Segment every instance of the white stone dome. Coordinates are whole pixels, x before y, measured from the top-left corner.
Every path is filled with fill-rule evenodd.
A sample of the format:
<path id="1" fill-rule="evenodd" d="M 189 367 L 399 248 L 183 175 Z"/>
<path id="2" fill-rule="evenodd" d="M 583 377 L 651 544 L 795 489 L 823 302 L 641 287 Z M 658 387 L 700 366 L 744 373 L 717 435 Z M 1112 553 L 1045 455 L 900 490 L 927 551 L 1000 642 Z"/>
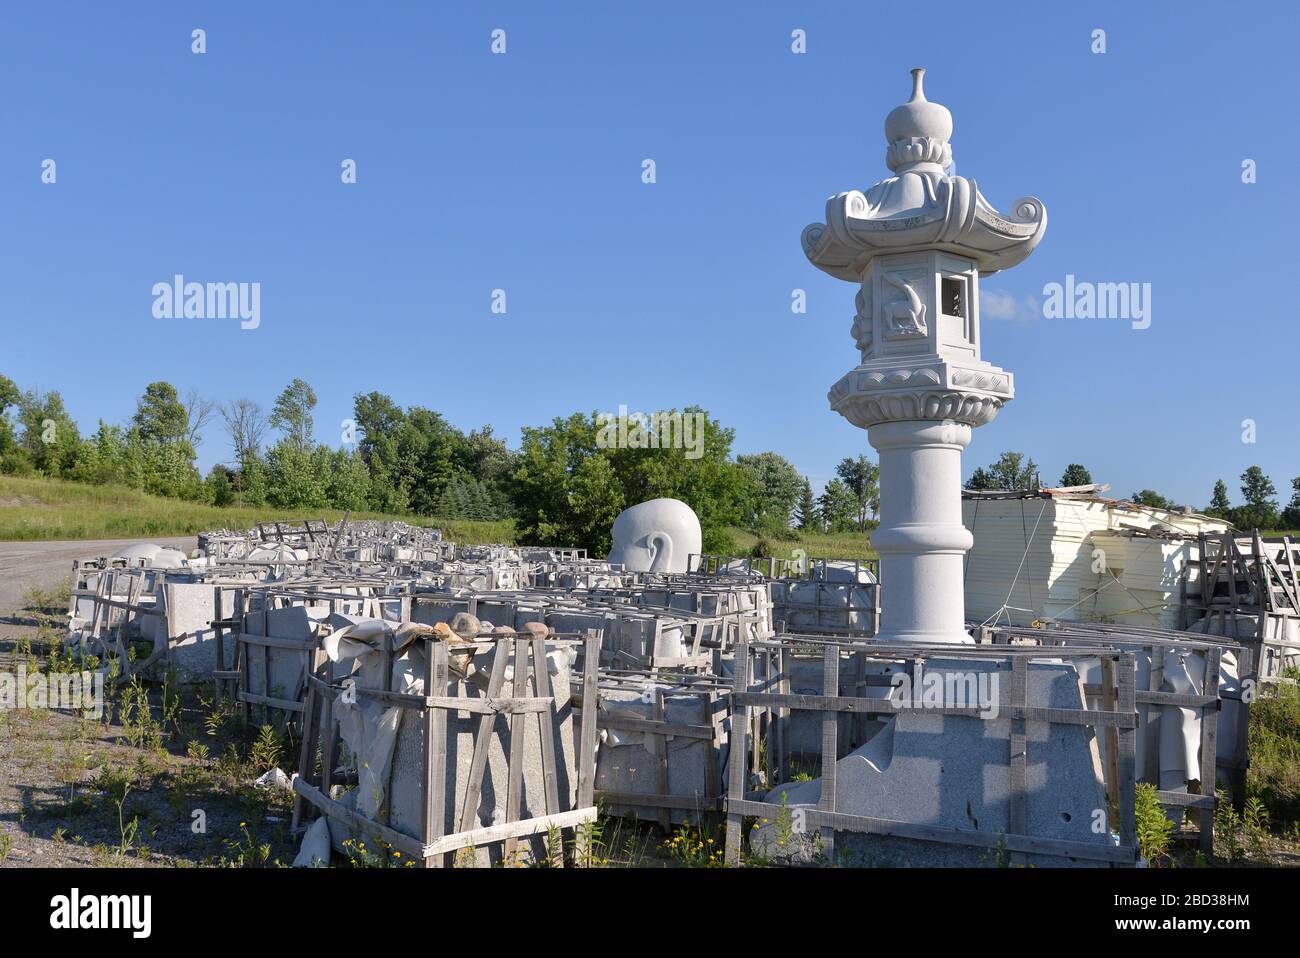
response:
<path id="1" fill-rule="evenodd" d="M 924 68 L 916 68 L 911 71 L 913 79 L 913 89 L 910 101 L 891 110 L 885 121 L 885 136 L 888 143 L 915 138 L 928 138 L 947 143 L 952 134 L 953 122 L 951 112 L 941 104 L 931 102 L 926 99 L 923 88 Z"/>

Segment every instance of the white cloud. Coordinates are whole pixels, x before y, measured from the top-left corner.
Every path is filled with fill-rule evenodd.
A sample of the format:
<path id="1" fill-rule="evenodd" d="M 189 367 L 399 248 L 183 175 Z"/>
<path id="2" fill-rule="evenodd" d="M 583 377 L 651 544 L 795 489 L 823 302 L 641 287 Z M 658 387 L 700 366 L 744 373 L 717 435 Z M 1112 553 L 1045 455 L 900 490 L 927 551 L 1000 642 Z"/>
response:
<path id="1" fill-rule="evenodd" d="M 980 294 L 980 318 L 996 321 L 1029 322 L 1042 317 L 1042 305 L 1036 296 L 1027 294 L 1018 300 L 1012 293 L 1000 290 L 982 290 Z"/>

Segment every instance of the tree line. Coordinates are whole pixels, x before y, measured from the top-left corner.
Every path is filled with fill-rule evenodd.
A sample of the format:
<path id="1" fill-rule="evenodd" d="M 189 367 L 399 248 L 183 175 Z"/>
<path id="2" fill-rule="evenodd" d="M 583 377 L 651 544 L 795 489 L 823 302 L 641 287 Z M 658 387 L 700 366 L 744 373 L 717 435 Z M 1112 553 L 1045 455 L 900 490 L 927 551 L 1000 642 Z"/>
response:
<path id="1" fill-rule="evenodd" d="M 1152 489 L 1141 489 L 1130 495 L 1129 500 L 1138 505 L 1174 511 L 1186 509 L 1227 521 L 1240 530 L 1300 530 L 1300 476 L 1291 480 L 1292 495 L 1285 507 L 1280 505 L 1276 486 L 1258 465 L 1251 465 L 1239 477 L 1242 502 L 1236 506 L 1230 502 L 1227 485 L 1222 479 L 1216 480 L 1208 506 L 1201 508 L 1181 505 Z M 1033 460 L 1021 452 L 1005 452 L 990 466 L 975 469 L 965 487 L 972 490 L 1035 490 L 1041 488 L 1039 469 Z M 1059 484 L 1064 487 L 1090 485 L 1094 482 L 1089 470 L 1081 464 L 1069 464 L 1063 474 Z"/>
<path id="2" fill-rule="evenodd" d="M 729 527 L 748 528 L 768 538 L 793 538 L 792 525 L 804 530 L 869 530 L 878 505 L 878 468 L 864 456 L 843 461 L 819 498 L 793 464 L 775 452 L 732 455 L 735 433 L 695 405 L 681 412 L 700 415 L 704 433 L 699 457 L 653 448 L 609 448 L 598 441 L 598 414 L 576 413 L 542 426 L 523 428 L 521 446 L 513 450 L 487 426 L 465 432 L 434 411 L 420 406 L 403 407 L 378 390 L 353 396 L 353 419 L 342 428 L 339 448 L 317 441 L 313 414 L 318 398 L 309 383 L 295 377 L 268 410 L 247 397 L 220 403 L 162 381 L 147 384 L 129 421 L 116 425 L 100 420 L 94 432 L 83 436 L 57 391 L 23 390 L 0 374 L 0 474 L 44 476 L 97 484 L 120 484 L 153 494 L 218 505 L 268 506 L 288 510 L 334 508 L 450 519 L 513 519 L 521 542 L 582 546 L 603 555 L 614 517 L 626 506 L 655 497 L 682 498 L 700 515 L 707 551 L 732 552 Z M 214 428 L 223 430 L 234 455 L 202 475 L 196 465 L 198 445 Z"/>
<path id="3" fill-rule="evenodd" d="M 435 411 L 419 406 L 402 407 L 382 392 L 357 393 L 337 449 L 316 439 L 313 414 L 318 398 L 309 383 L 295 377 L 268 410 L 247 397 L 221 403 L 161 381 L 147 384 L 130 419 L 121 425 L 99 421 L 93 433 L 83 436 L 57 391 L 23 390 L 0 374 L 0 474 L 39 475 L 97 484 L 119 484 L 154 494 L 219 505 L 267 506 L 287 510 L 330 508 L 452 519 L 513 519 L 520 542 L 580 546 L 604 555 L 613 519 L 627 506 L 650 498 L 669 497 L 685 500 L 701 518 L 706 552 L 733 552 L 729 528 L 748 528 L 766 539 L 794 539 L 798 532 L 867 532 L 875 527 L 879 508 L 879 466 L 863 455 L 843 459 L 819 496 L 791 462 L 775 452 L 732 455 L 735 433 L 696 405 L 680 414 L 699 416 L 704 431 L 698 457 L 650 447 L 614 448 L 599 441 L 599 414 L 581 412 L 522 430 L 521 446 L 514 450 L 488 426 L 465 432 Z M 1281 507 L 1273 483 L 1256 465 L 1241 474 L 1242 504 L 1232 505 L 1224 481 L 1217 481 L 1206 514 L 1227 519 L 1241 529 L 1300 528 L 1300 476 L 1293 480 L 1291 502 Z M 975 469 L 966 486 L 972 489 L 1038 489 L 1039 467 L 1021 452 L 1004 452 L 993 464 Z M 224 430 L 234 456 L 200 475 L 195 448 L 214 427 Z M 1129 497 L 1136 503 L 1170 510 L 1181 507 L 1153 490 L 1143 488 Z M 1061 477 L 1061 486 L 1088 485 L 1093 479 L 1085 466 L 1071 463 Z"/>

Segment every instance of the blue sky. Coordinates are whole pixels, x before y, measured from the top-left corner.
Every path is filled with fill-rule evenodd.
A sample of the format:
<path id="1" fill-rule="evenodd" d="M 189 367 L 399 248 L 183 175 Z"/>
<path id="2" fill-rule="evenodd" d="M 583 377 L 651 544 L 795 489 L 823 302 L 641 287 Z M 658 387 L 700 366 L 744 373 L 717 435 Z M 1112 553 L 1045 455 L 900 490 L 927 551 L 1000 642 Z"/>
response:
<path id="1" fill-rule="evenodd" d="M 1296 363 L 1297 80 L 1296 7 L 1272 3 L 1197 13 L 1190 4 L 930 4 L 894 13 L 876 4 L 256 3 L 51 3 L 6 6 L 0 38 L 3 107 L 0 371 L 24 386 L 59 390 L 83 430 L 128 419 L 146 382 L 161 378 L 221 400 L 247 395 L 267 406 L 294 375 L 315 386 L 317 438 L 333 442 L 355 392 L 375 389 L 440 411 L 464 429 L 488 423 L 516 446 L 520 428 L 579 410 L 652 410 L 698 402 L 737 431 L 736 452 L 780 451 L 820 485 L 841 457 L 871 451 L 864 435 L 828 409 L 826 389 L 858 361 L 850 336 L 854 289 L 815 270 L 799 250 L 801 228 L 821 218 L 826 196 L 884 178 L 883 116 L 910 93 L 909 67 L 927 66 L 926 93 L 953 111 L 955 164 L 1000 210 L 1027 193 L 1047 203 L 1048 234 L 1027 263 L 984 282 L 984 293 L 1022 303 L 1062 279 L 1152 283 L 1152 322 L 984 317 L 983 356 L 1016 374 L 1017 397 L 991 425 L 976 431 L 965 473 L 1010 448 L 1033 455 L 1050 483 L 1074 460 L 1124 495 L 1144 486 L 1201 506 L 1219 476 L 1238 500 L 1237 475 L 1257 462 L 1285 493 L 1300 464 Z M 261 282 L 261 325 L 153 318 L 151 287 L 178 272 L 195 281 Z M 224 433 L 210 426 L 200 465 L 231 457 Z M 791 290 L 807 290 L 808 313 L 791 314 Z M 190 53 L 192 29 L 207 30 L 207 53 Z M 40 183 L 43 159 L 57 160 L 57 184 Z M 345 158 L 357 161 L 357 184 L 339 182 Z M 793 29 L 807 31 L 807 54 L 790 52 Z M 1244 158 L 1258 163 L 1258 183 L 1240 182 Z M 1107 53 L 1090 52 L 1092 29 L 1106 30 Z M 507 314 L 490 311 L 492 290 L 506 290 Z M 506 30 L 506 54 L 489 51 L 494 28 Z M 1240 441 L 1245 418 L 1257 421 L 1257 443 Z M 657 183 L 640 181 L 645 158 L 656 161 Z"/>

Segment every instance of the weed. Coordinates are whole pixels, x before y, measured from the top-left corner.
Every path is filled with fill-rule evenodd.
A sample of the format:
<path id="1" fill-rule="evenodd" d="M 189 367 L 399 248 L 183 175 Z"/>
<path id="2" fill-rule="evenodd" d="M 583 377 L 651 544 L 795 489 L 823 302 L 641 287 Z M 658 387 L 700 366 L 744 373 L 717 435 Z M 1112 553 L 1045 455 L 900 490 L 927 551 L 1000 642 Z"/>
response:
<path id="1" fill-rule="evenodd" d="M 1135 808 L 1136 828 L 1140 854 L 1151 865 L 1158 865 L 1168 852 L 1175 825 L 1168 817 L 1158 798 L 1156 787 L 1149 783 L 1141 782 L 1136 784 L 1135 797 Z"/>
<path id="2" fill-rule="evenodd" d="M 265 772 L 277 767 L 281 764 L 283 748 L 283 738 L 272 725 L 262 725 L 251 748 L 250 757 L 250 763 L 257 772 Z"/>
<path id="3" fill-rule="evenodd" d="M 265 867 L 269 861 L 272 848 L 270 843 L 258 843 L 249 831 L 246 822 L 241 822 L 239 826 L 239 837 L 233 840 L 226 838 L 225 843 L 233 856 L 228 862 L 232 867 L 250 868 L 255 867 Z"/>
<path id="4" fill-rule="evenodd" d="M 660 845 L 680 866 L 696 868 L 722 867 L 724 863 L 723 848 L 714 837 L 705 835 L 702 831 L 694 830 L 686 826 L 680 826 L 674 834 Z"/>
<path id="5" fill-rule="evenodd" d="M 130 822 L 126 822 L 124 808 L 127 797 L 135 783 L 134 775 L 131 770 L 105 765 L 100 771 L 96 784 L 116 807 L 120 840 L 118 850 L 119 857 L 124 856 L 134 845 L 138 832 L 138 817 L 133 817 Z"/>

